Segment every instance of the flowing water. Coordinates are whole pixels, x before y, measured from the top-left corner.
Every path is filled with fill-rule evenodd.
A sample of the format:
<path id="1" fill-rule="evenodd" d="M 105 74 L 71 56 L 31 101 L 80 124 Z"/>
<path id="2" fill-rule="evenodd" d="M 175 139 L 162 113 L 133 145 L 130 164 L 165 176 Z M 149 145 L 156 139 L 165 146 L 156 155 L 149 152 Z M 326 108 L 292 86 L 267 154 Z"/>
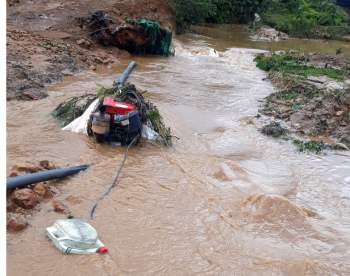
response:
<path id="1" fill-rule="evenodd" d="M 217 29 L 216 34 L 221 34 L 221 38 L 214 37 L 214 27 L 208 34 L 181 36 L 176 56 L 169 58 L 137 58 L 138 66 L 130 80 L 140 88 L 149 91 L 145 96 L 157 104 L 177 139 L 171 149 L 146 143 L 131 149 L 118 186 L 99 204 L 95 219 L 90 221 L 109 250 L 109 255 L 61 255 L 45 237 L 45 228 L 64 216 L 53 212 L 49 202 L 41 204 L 41 210 L 30 219 L 31 226 L 22 232 L 7 235 L 8 275 L 349 275 L 350 264 L 350 154 L 331 152 L 321 156 L 299 154 L 290 143 L 263 136 L 257 129 L 255 119 L 261 99 L 273 91 L 272 85 L 263 79 L 266 75 L 256 68 L 252 58 L 259 51 L 233 47 L 267 48 L 262 44 L 241 45 L 242 40 L 222 34 L 223 29 Z M 85 136 L 62 131 L 49 114 L 59 103 L 70 96 L 95 91 L 96 83 L 111 85 L 114 78 L 128 62 L 122 61 L 112 69 L 101 68 L 97 73 L 86 73 L 72 77 L 50 88 L 50 96 L 44 100 L 29 102 L 11 102 L 7 107 L 7 167 L 26 161 L 50 160 L 61 166 L 88 163 L 93 164 L 87 171 L 57 184 L 58 198 L 66 202 L 76 217 L 88 219 L 90 208 L 111 183 L 123 156 L 123 149 L 96 144 Z M 210 47 L 220 51 L 218 56 Z"/>

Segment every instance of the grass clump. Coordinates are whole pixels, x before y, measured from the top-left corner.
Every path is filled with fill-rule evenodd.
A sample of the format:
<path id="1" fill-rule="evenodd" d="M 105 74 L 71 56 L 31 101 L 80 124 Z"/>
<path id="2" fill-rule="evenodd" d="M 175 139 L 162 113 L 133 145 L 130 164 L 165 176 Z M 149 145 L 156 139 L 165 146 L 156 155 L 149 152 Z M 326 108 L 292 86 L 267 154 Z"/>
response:
<path id="1" fill-rule="evenodd" d="M 256 66 L 261 69 L 268 72 L 279 72 L 283 74 L 290 74 L 299 76 L 305 78 L 312 76 L 326 76 L 332 79 L 337 80 L 344 80 L 346 73 L 346 69 L 327 68 L 315 67 L 317 66 L 307 64 L 307 59 L 298 56 L 294 56 L 287 54 L 272 54 L 271 56 L 265 55 L 259 55 L 255 58 Z"/>
<path id="2" fill-rule="evenodd" d="M 108 88 L 100 84 L 95 84 L 97 85 L 96 94 L 99 99 L 102 100 L 107 96 L 111 96 L 116 97 L 120 95 L 120 91 L 119 91 L 114 87 L 112 87 Z"/>
<path id="3" fill-rule="evenodd" d="M 157 107 L 151 104 L 149 104 L 149 108 L 146 114 L 147 114 L 147 118 L 151 124 L 153 128 L 159 135 L 161 139 L 162 144 L 166 145 L 167 146 L 171 146 L 172 144 L 172 139 L 171 130 L 168 126 L 167 128 L 160 113 Z"/>
<path id="4" fill-rule="evenodd" d="M 326 146 L 323 142 L 311 141 L 303 141 L 295 139 L 294 141 L 293 139 L 293 143 L 297 148 L 299 152 L 309 152 L 319 154 L 326 148 Z"/>
<path id="5" fill-rule="evenodd" d="M 84 112 L 96 98 L 97 97 L 93 94 L 85 94 L 87 95 L 72 97 L 70 98 L 58 105 L 54 111 L 52 112 L 52 116 L 57 119 L 60 123 L 61 126 L 63 127 L 67 125 L 74 120 L 82 115 Z"/>

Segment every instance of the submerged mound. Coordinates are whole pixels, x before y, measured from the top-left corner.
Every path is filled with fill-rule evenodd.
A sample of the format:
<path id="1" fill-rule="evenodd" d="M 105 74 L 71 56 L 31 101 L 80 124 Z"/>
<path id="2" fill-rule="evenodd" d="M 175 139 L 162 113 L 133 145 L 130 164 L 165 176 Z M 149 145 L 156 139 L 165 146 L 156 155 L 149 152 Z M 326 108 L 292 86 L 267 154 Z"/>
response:
<path id="1" fill-rule="evenodd" d="M 272 223 L 286 223 L 289 225 L 300 226 L 305 224 L 307 217 L 311 216 L 312 212 L 303 208 L 299 207 L 284 197 L 279 195 L 259 194 L 258 194 L 247 197 L 242 204 L 242 209 L 244 213 L 248 214 L 249 217 L 255 220 L 262 221 L 266 221 Z"/>

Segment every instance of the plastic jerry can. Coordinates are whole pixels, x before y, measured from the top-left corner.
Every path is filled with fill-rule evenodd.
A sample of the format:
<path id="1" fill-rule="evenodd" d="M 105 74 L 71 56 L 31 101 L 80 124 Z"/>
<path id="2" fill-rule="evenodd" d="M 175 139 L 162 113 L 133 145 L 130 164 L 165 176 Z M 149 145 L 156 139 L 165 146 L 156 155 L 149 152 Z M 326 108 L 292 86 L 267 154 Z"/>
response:
<path id="1" fill-rule="evenodd" d="M 46 228 L 48 238 L 52 241 L 55 246 L 62 252 L 66 254 L 80 254 L 107 253 L 107 249 L 105 248 L 103 243 L 98 239 L 98 235 L 96 230 L 89 224 L 82 220 L 78 219 L 60 219 L 55 222 L 52 226 Z"/>

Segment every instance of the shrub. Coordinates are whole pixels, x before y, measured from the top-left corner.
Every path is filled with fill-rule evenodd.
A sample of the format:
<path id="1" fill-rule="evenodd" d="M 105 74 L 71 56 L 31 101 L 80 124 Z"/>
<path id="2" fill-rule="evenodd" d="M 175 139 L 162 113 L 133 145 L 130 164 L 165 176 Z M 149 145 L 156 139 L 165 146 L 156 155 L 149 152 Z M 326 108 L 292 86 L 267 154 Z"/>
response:
<path id="1" fill-rule="evenodd" d="M 332 38 L 344 35 L 345 33 L 349 32 L 349 17 L 344 10 L 337 6 L 330 0 L 271 0 L 273 1 L 264 0 L 266 4 L 268 1 L 270 5 L 265 5 L 263 10 L 261 12 L 262 19 L 267 24 L 291 35 L 299 37 L 315 37 Z"/>
<path id="2" fill-rule="evenodd" d="M 262 1 L 263 0 L 170 0 L 170 3 L 175 11 L 178 30 L 180 32 L 184 31 L 189 25 L 207 22 L 214 23 L 249 23 L 254 17 L 254 15 Z"/>
<path id="3" fill-rule="evenodd" d="M 349 17 L 344 10 L 334 4 L 333 0 L 169 0 L 175 11 L 178 31 L 183 32 L 190 24 L 198 24 L 206 22 L 215 23 L 248 23 L 254 20 L 254 14 L 258 13 L 261 15 L 263 22 L 279 30 L 298 37 L 317 37 L 332 38 L 343 35 L 349 32 Z"/>

